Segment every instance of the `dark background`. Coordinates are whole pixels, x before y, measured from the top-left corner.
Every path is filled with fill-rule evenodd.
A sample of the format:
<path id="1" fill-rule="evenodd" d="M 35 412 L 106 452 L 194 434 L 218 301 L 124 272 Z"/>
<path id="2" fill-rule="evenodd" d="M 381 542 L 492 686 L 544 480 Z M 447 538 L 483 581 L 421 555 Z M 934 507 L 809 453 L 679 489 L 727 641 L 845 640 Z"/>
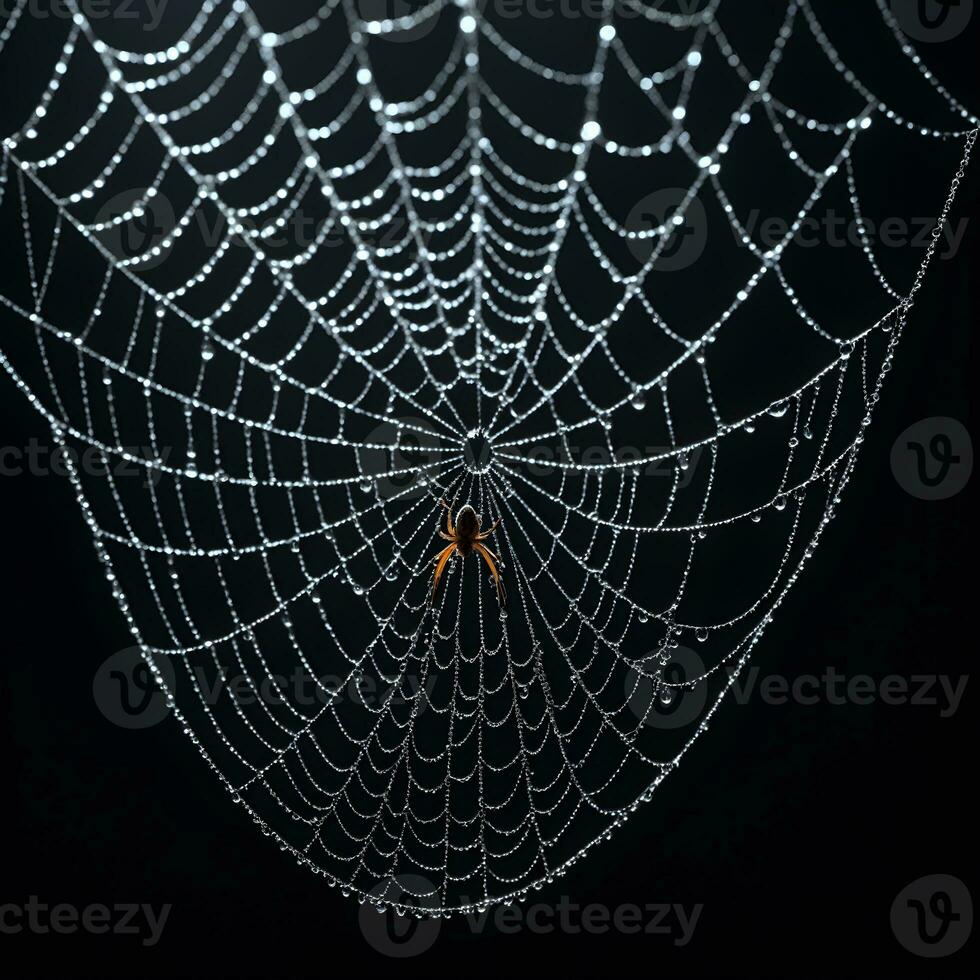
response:
<path id="1" fill-rule="evenodd" d="M 749 703 L 724 705 L 713 724 L 725 737 L 703 739 L 650 805 L 620 833 L 532 900 L 615 906 L 663 902 L 704 905 L 690 945 L 675 948 L 671 936 L 497 933 L 492 926 L 478 938 L 458 916 L 443 923 L 435 945 L 417 958 L 396 961 L 377 954 L 361 936 L 357 906 L 268 847 L 239 809 L 229 805 L 191 747 L 169 724 L 127 733 L 106 720 L 91 697 L 93 673 L 109 654 L 130 644 L 64 478 L 26 475 L 0 477 L 0 516 L 6 561 L 3 579 L 4 678 L 0 693 L 6 778 L 0 902 L 143 903 L 173 906 L 159 944 L 145 949 L 139 936 L 0 934 L 0 967 L 11 976 L 318 976 L 332 973 L 495 976 L 543 969 L 560 976 L 604 975 L 622 961 L 663 973 L 697 976 L 966 976 L 972 944 L 947 959 L 920 960 L 896 942 L 888 914 L 897 892 L 920 876 L 946 872 L 973 885 L 975 816 L 971 680 L 957 714 L 943 719 L 938 705 Z M 831 666 L 848 676 L 966 675 L 971 671 L 974 595 L 967 491 L 936 503 L 917 499 L 896 483 L 889 460 L 893 442 L 906 427 L 926 417 L 950 416 L 971 427 L 972 326 L 977 320 L 975 273 L 980 247 L 975 215 L 980 186 L 975 162 L 953 212 L 972 219 L 956 258 L 935 262 L 913 313 L 858 467 L 833 526 L 752 658 L 763 674 L 822 674 Z M 975 106 L 977 87 L 971 76 L 980 23 L 977 15 L 965 36 L 919 50 L 953 91 Z M 45 436 L 45 427 L 10 383 L 0 384 L 0 443 L 20 447 Z M 930 141 L 911 141 L 890 179 L 915 183 L 936 150 Z M 4 310 L 0 330 L 18 329 Z M 941 179 L 930 188 L 934 200 L 947 186 Z M 945 145 L 944 162 L 958 154 Z"/>

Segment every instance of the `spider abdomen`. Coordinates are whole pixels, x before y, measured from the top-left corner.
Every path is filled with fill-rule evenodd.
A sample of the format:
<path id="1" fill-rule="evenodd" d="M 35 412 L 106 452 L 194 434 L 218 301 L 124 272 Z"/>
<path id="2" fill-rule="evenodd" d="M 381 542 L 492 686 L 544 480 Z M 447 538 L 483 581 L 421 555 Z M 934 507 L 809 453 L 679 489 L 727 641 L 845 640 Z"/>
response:
<path id="1" fill-rule="evenodd" d="M 458 550 L 465 556 L 470 553 L 473 544 L 479 534 L 480 528 L 478 517 L 470 505 L 464 505 L 458 512 L 455 523 L 455 532 Z"/>

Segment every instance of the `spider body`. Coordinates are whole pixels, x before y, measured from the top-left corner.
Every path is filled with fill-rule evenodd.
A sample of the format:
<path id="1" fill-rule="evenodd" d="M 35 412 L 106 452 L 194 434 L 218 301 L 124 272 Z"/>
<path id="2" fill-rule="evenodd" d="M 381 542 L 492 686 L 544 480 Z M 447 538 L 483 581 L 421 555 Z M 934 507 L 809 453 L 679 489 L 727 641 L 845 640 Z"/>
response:
<path id="1" fill-rule="evenodd" d="M 447 524 L 446 531 L 439 531 L 439 536 L 451 543 L 434 558 L 436 565 L 433 582 L 433 596 L 436 591 L 447 563 L 454 553 L 458 553 L 464 558 L 475 552 L 486 562 L 497 589 L 498 597 L 501 607 L 506 603 L 506 592 L 499 570 L 500 558 L 483 543 L 489 538 L 500 524 L 500 518 L 485 532 L 480 530 L 480 518 L 469 504 L 463 505 L 458 511 L 454 523 L 450 506 L 444 499 L 439 502 L 447 509 Z"/>
<path id="2" fill-rule="evenodd" d="M 456 548 L 461 555 L 465 557 L 472 553 L 474 545 L 480 533 L 480 522 L 473 508 L 467 504 L 460 508 L 456 516 L 454 524 L 454 531 L 456 539 Z"/>

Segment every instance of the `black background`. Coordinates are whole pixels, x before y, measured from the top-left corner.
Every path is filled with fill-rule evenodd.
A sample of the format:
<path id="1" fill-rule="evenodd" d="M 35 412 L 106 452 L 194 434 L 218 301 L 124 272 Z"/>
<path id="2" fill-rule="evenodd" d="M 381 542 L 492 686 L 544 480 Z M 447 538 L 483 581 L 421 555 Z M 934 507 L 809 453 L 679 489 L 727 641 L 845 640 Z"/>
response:
<path id="1" fill-rule="evenodd" d="M 0 934 L 0 967 L 10 976 L 315 976 L 398 972 L 413 976 L 526 974 L 543 968 L 560 976 L 603 975 L 628 961 L 631 969 L 689 976 L 966 976 L 971 945 L 948 959 L 918 960 L 897 942 L 888 923 L 891 903 L 902 886 L 923 875 L 946 872 L 972 884 L 975 762 L 971 746 L 972 680 L 956 715 L 942 719 L 938 705 L 749 703 L 724 705 L 713 726 L 725 736 L 705 739 L 629 827 L 533 899 L 555 904 L 563 894 L 578 904 L 704 903 L 693 940 L 678 948 L 667 935 L 497 933 L 492 925 L 477 937 L 459 916 L 443 923 L 435 945 L 417 958 L 396 961 L 377 954 L 360 934 L 357 905 L 282 857 L 222 795 L 190 746 L 169 724 L 126 733 L 103 718 L 91 696 L 92 674 L 107 655 L 130 644 L 65 479 L 25 474 L 0 478 L 0 519 L 4 545 L 2 706 L 5 774 L 0 902 L 122 903 L 173 904 L 159 944 L 146 949 L 138 936 Z M 950 415 L 970 427 L 971 329 L 977 318 L 975 284 L 980 235 L 972 222 L 956 258 L 935 262 L 913 313 L 858 468 L 833 527 L 752 660 L 763 673 L 822 674 L 831 666 L 847 675 L 969 675 L 975 602 L 967 493 L 934 503 L 906 494 L 892 475 L 888 456 L 898 433 L 922 418 Z M 965 36 L 921 53 L 969 105 L 979 24 L 976 16 Z M 0 442 L 20 448 L 46 429 L 11 384 L 0 384 Z M 914 140 L 894 179 L 914 181 L 933 144 Z M 975 213 L 980 183 L 975 164 L 956 203 L 956 217 Z M 4 311 L 1 330 L 19 329 Z"/>

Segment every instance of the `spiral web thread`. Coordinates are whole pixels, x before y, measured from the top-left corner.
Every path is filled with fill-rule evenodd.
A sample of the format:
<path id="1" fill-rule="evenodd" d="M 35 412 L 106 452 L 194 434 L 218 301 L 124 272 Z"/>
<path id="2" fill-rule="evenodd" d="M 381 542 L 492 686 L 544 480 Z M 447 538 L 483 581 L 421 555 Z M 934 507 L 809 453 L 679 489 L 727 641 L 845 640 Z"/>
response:
<path id="1" fill-rule="evenodd" d="M 0 362 L 66 448 L 94 451 L 105 467 L 70 466 L 71 479 L 115 597 L 177 720 L 229 793 L 285 852 L 344 890 L 402 911 L 448 912 L 516 898 L 552 879 L 627 821 L 704 730 L 833 515 L 971 150 L 978 122 L 918 59 L 882 1 L 882 24 L 960 126 L 945 130 L 903 118 L 846 68 L 809 1 L 789 2 L 763 53 L 743 59 L 724 28 L 720 0 L 680 10 L 619 0 L 583 24 L 579 61 L 551 69 L 519 47 L 520 32 L 473 7 L 434 0 L 392 20 L 371 20 L 350 0 L 334 0 L 272 28 L 244 1 L 208 0 L 164 49 L 146 54 L 110 46 L 78 10 L 34 112 L 3 144 L 3 221 L 26 285 L 8 294 Z M 854 150 L 882 120 L 927 140 L 964 139 L 964 157 L 910 288 L 891 283 L 861 222 Z M 832 187 L 847 194 L 880 310 L 869 326 L 835 332 L 812 313 L 793 284 L 794 234 Z M 657 275 L 697 203 L 710 201 L 739 244 L 745 275 L 706 324 L 660 312 Z M 767 247 L 756 242 L 724 175 L 758 165 L 739 145 L 759 133 L 800 181 L 785 236 Z M 503 522 L 490 542 L 501 557 L 510 601 L 502 611 L 478 558 L 456 559 L 430 602 L 441 496 Z M 777 96 L 793 44 L 810 46 L 856 107 L 843 121 L 822 122 Z M 734 409 L 716 384 L 745 334 L 744 308 L 762 293 L 796 353 L 784 370 L 740 362 Z M 616 186 L 656 186 L 665 160 L 687 175 L 674 206 L 646 227 L 627 226 L 605 193 Z M 732 100 L 711 146 L 693 133 L 700 74 L 714 64 Z M 242 676 L 257 690 L 299 667 L 315 696 L 244 699 L 211 687 L 217 677 Z M 173 226 L 135 253 L 115 246 L 163 198 L 173 204 Z M 670 725 L 670 706 L 696 690 L 706 699 L 693 728 Z M 416 92 L 384 90 L 385 58 L 412 64 Z M 676 677 L 672 660 L 690 640 L 707 666 L 696 675 Z M 16 44 L 26 2 L 19 0 L 0 32 L 0 47 Z M 627 94 L 646 108 L 617 131 L 616 112 Z M 89 282 L 72 276 L 74 254 L 103 270 Z M 299 214 L 312 216 L 308 241 L 285 234 Z M 104 202 L 136 185 L 142 189 L 106 216 Z M 53 320 L 54 296 L 69 296 L 74 315 Z M 640 426 L 648 449 L 622 454 Z M 144 480 L 118 476 L 119 461 L 138 467 Z"/>

